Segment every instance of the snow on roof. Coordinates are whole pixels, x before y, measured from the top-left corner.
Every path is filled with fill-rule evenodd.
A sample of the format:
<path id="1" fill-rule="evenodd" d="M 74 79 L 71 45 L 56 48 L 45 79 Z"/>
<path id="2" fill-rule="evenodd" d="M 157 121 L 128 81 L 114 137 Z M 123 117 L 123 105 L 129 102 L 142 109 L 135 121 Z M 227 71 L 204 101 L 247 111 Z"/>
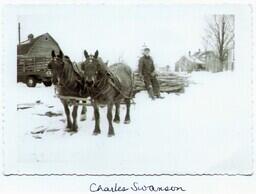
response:
<path id="1" fill-rule="evenodd" d="M 202 64 L 204 64 L 203 60 L 202 62 L 197 56 L 199 55 L 193 56 L 195 55 L 186 55 L 182 56 L 184 57 L 188 60 L 193 63 Z"/>
<path id="2" fill-rule="evenodd" d="M 177 62 L 177 63 L 181 61 L 179 60 L 186 60 L 192 63 L 201 64 L 206 64 L 204 63 L 206 62 L 202 61 L 202 57 L 205 55 L 213 54 L 215 55 L 214 51 L 198 51 L 193 54 L 191 54 L 183 55 Z"/>

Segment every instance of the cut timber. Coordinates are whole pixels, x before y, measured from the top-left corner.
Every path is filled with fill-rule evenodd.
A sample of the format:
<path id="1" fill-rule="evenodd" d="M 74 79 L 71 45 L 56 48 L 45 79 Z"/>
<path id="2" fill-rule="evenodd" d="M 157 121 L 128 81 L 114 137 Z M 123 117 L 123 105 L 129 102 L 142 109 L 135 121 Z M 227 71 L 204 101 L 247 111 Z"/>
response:
<path id="1" fill-rule="evenodd" d="M 158 74 L 157 79 L 159 83 L 160 87 L 160 92 L 164 92 L 169 93 L 173 92 L 174 93 L 182 93 L 184 92 L 184 88 L 188 86 L 188 77 L 186 76 L 182 76 L 177 74 L 165 72 L 161 72 L 159 73 Z M 144 81 L 140 79 L 138 73 L 134 73 L 134 92 L 137 93 L 143 90 L 145 90 L 145 86 Z"/>

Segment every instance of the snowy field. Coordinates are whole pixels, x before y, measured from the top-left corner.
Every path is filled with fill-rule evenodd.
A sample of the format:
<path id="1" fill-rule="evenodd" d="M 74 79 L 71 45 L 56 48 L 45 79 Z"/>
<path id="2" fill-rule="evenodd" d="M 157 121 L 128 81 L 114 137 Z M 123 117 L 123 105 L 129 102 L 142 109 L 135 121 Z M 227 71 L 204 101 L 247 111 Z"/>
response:
<path id="1" fill-rule="evenodd" d="M 18 110 L 15 110 L 17 127 L 5 132 L 6 146 L 11 145 L 10 151 L 5 151 L 6 159 L 5 163 L 6 173 L 67 173 L 90 174 L 171 174 L 177 173 L 184 174 L 211 174 L 215 173 L 244 174 L 252 173 L 250 96 L 248 83 L 236 78 L 236 73 L 224 73 L 214 74 L 201 72 L 191 74 L 190 81 L 194 82 L 187 88 L 184 93 L 179 95 L 173 94 L 162 94 L 166 98 L 153 101 L 149 99 L 146 92 L 142 92 L 136 95 L 135 104 L 131 108 L 131 122 L 128 126 L 122 122 L 114 125 L 116 135 L 112 138 L 107 137 L 108 124 L 106 116 L 106 108 L 101 108 L 101 134 L 97 136 L 92 135 L 94 127 L 93 112 L 92 107 L 88 107 L 87 120 L 78 122 L 79 129 L 78 133 L 71 135 L 65 131 L 65 116 L 61 102 L 54 95 L 53 87 L 47 88 L 40 84 L 35 88 L 29 88 L 24 84 L 19 83 L 17 87 L 18 101 Z M 121 120 L 124 121 L 125 107 L 121 108 Z M 42 133 L 34 134 L 41 129 Z M 50 116 L 49 112 L 56 114 Z"/>

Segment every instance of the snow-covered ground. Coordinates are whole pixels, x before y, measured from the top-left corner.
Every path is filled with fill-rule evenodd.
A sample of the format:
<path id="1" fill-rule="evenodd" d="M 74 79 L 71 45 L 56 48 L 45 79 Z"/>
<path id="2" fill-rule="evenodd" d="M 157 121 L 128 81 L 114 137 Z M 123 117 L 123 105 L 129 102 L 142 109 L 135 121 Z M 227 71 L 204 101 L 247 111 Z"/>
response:
<path id="1" fill-rule="evenodd" d="M 88 107 L 87 120 L 78 122 L 79 128 L 78 133 L 71 135 L 65 131 L 65 116 L 62 105 L 54 95 L 53 87 L 47 88 L 40 84 L 35 88 L 28 88 L 23 84 L 18 84 L 17 89 L 18 98 L 17 103 L 19 108 L 27 106 L 32 108 L 15 110 L 17 127 L 10 130 L 5 130 L 5 139 L 6 147 L 11 146 L 10 151 L 5 151 L 6 158 L 5 163 L 6 173 L 58 173 L 101 174 L 133 174 L 161 174 L 188 173 L 192 174 L 231 173 L 247 174 L 252 173 L 251 119 L 250 104 L 250 88 L 248 82 L 237 78 L 235 73 L 222 73 L 214 74 L 203 72 L 191 74 L 190 80 L 194 82 L 181 95 L 171 94 L 162 94 L 166 98 L 153 101 L 149 99 L 146 92 L 138 93 L 135 99 L 136 104 L 131 106 L 131 122 L 128 126 L 122 122 L 114 125 L 116 135 L 108 139 L 107 135 L 108 124 L 106 116 L 106 108 L 101 108 L 101 126 L 102 134 L 96 136 L 92 135 L 94 124 L 92 107 Z M 61 115 L 49 117 L 42 115 L 50 111 Z M 124 120 L 125 108 L 124 105 L 121 110 L 121 119 Z M 40 130 L 44 130 L 43 134 L 32 134 Z"/>

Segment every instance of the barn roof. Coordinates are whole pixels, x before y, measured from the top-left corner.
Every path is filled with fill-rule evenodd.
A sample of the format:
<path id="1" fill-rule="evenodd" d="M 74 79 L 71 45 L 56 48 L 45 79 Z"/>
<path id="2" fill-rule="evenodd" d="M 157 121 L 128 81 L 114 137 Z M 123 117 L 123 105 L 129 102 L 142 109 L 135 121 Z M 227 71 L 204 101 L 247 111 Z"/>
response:
<path id="1" fill-rule="evenodd" d="M 50 37 L 55 44 L 60 48 L 58 44 L 54 39 L 49 33 L 44 33 L 46 34 L 43 34 L 31 39 L 32 40 L 27 40 L 22 42 L 18 45 L 17 46 L 17 55 L 25 55 L 30 51 L 33 46 L 37 41 L 38 40 L 42 37 L 46 36 Z"/>

